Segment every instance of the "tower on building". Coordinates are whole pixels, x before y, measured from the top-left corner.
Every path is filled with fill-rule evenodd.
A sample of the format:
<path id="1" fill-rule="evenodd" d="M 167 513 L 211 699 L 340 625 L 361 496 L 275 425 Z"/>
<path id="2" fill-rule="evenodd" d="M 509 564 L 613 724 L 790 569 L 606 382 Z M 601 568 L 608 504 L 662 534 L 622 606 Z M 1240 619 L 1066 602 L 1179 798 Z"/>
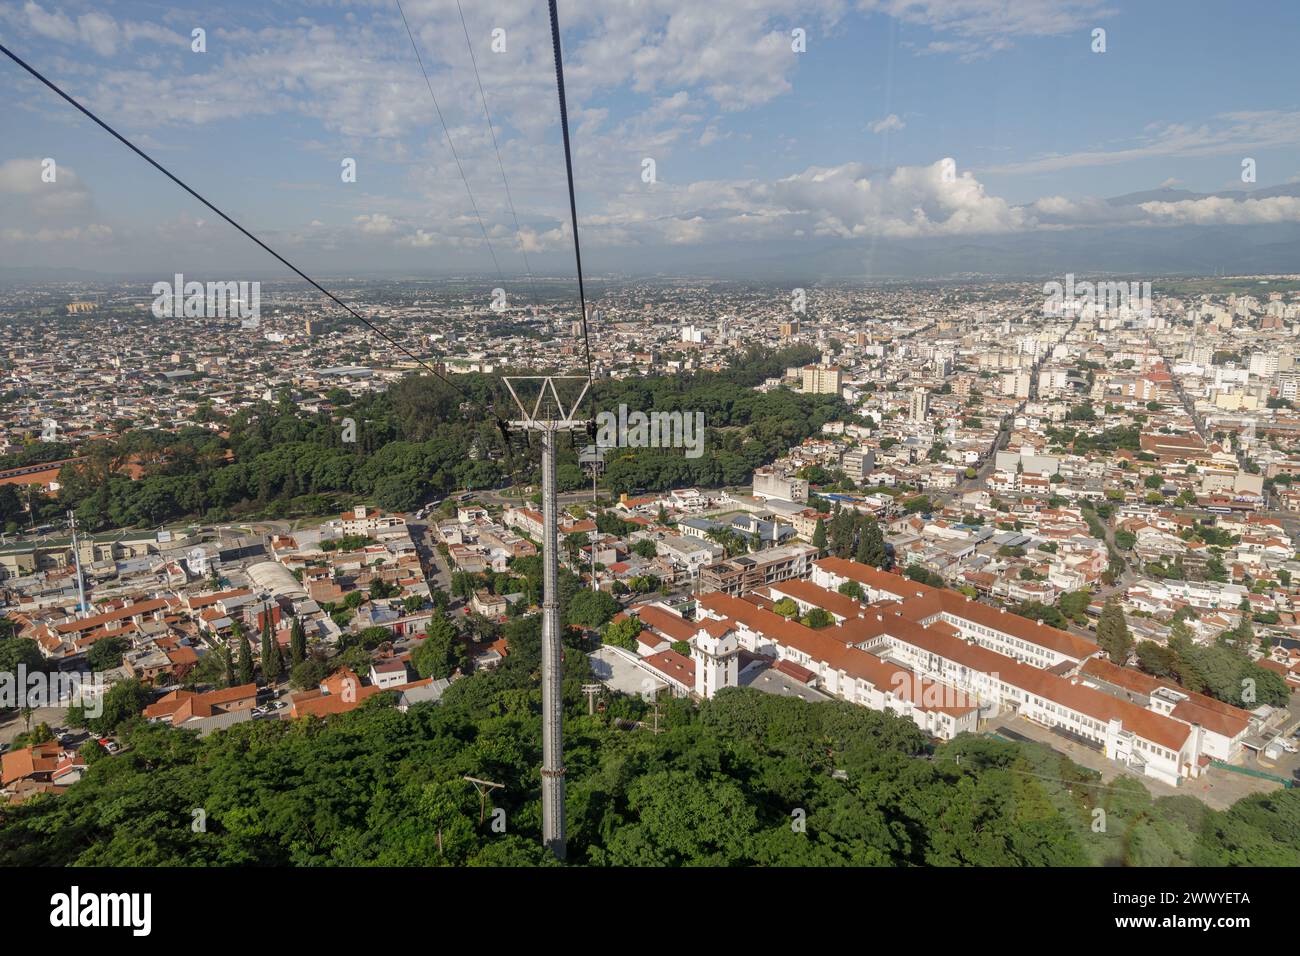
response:
<path id="1" fill-rule="evenodd" d="M 739 644 L 736 634 L 726 622 L 717 620 L 700 621 L 699 631 L 690 639 L 692 658 L 695 664 L 695 693 L 705 699 L 710 699 L 721 689 L 738 686 L 738 660 Z"/>

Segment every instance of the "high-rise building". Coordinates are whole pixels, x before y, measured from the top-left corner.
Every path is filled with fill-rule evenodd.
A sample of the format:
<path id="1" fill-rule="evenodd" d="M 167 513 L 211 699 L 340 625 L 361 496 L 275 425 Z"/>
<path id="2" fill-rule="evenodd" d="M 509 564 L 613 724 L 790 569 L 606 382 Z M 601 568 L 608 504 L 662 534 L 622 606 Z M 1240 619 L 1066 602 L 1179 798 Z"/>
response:
<path id="1" fill-rule="evenodd" d="M 838 367 L 826 365 L 809 365 L 803 367 L 801 371 L 802 383 L 801 391 L 806 394 L 840 394 L 843 383 L 843 371 Z"/>
<path id="2" fill-rule="evenodd" d="M 914 423 L 921 423 L 925 421 L 929 410 L 929 393 L 924 387 L 918 387 L 913 389 L 910 403 L 909 420 Z"/>

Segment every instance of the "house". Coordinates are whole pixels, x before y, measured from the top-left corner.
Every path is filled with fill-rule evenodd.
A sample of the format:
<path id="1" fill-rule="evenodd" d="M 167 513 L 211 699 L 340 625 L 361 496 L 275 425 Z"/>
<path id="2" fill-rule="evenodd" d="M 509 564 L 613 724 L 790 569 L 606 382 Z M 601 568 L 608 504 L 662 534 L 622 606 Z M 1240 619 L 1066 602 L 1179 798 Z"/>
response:
<path id="1" fill-rule="evenodd" d="M 406 664 L 402 660 L 395 658 L 372 663 L 369 676 L 372 685 L 384 689 L 389 689 L 406 684 L 408 680 Z"/>
<path id="2" fill-rule="evenodd" d="M 29 781 L 39 783 L 48 783 L 65 754 L 64 748 L 54 740 L 11 751 L 0 756 L 0 786 L 7 790 L 22 781 Z"/>
<path id="3" fill-rule="evenodd" d="M 471 598 L 471 606 L 474 611 L 488 618 L 498 618 L 504 616 L 508 609 L 508 602 L 504 596 L 494 595 L 484 589 L 476 589 Z"/>
<path id="4" fill-rule="evenodd" d="M 181 689 L 170 692 L 144 709 L 143 716 L 153 722 L 169 721 L 175 726 L 182 726 L 190 721 L 213 717 L 218 714 L 250 711 L 256 706 L 257 688 L 255 682 L 201 693 Z"/>

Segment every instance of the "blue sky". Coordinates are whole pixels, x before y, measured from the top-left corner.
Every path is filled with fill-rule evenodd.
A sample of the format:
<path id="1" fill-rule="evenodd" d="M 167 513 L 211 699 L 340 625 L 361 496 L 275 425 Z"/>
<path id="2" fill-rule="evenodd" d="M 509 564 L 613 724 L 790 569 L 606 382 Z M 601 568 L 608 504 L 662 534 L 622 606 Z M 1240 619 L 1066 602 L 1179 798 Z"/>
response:
<path id="1" fill-rule="evenodd" d="M 1163 228 L 1250 228 L 1300 224 L 1300 190 L 1251 198 L 1248 192 L 1300 181 L 1300 87 L 1293 78 L 1300 9 L 1294 2 L 1102 2 L 1098 0 L 593 0 L 560 3 L 584 238 L 596 266 L 653 272 L 668 254 L 828 243 L 854 244 L 1148 228 L 1156 244 Z M 183 3 L 8 0 L 0 4 L 0 40 L 310 272 L 492 270 L 490 258 L 393 0 Z M 0 260 L 10 266 L 65 266 L 136 275 L 278 269 L 258 250 L 10 63 L 0 59 Z M 570 243 L 546 6 L 538 0 L 461 0 L 522 229 L 516 231 L 483 113 L 455 0 L 404 0 L 405 10 L 503 273 L 520 273 L 525 250 L 538 272 L 566 271 Z M 1113 206 L 1105 198 L 1164 186 L 1199 193 L 1241 190 L 1230 200 L 1178 195 L 1138 205 Z M 340 162 L 357 159 L 357 183 L 341 182 Z M 41 182 L 41 159 L 57 162 L 57 182 Z M 1257 182 L 1241 182 L 1241 161 L 1255 159 Z M 207 52 L 190 50 L 195 27 L 206 30 Z M 806 31 L 806 52 L 790 50 L 794 28 Z M 494 28 L 505 29 L 506 51 L 491 50 Z M 1105 29 L 1105 53 L 1091 51 L 1095 28 Z M 655 160 L 656 183 L 641 179 L 645 158 Z"/>

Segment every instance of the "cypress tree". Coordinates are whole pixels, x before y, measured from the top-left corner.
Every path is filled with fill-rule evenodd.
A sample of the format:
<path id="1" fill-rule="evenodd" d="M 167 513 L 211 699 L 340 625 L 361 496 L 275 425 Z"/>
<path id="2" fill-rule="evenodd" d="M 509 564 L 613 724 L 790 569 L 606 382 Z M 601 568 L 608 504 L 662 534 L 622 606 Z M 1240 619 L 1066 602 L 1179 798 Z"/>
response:
<path id="1" fill-rule="evenodd" d="M 292 623 L 290 646 L 291 660 L 293 667 L 305 660 L 306 654 L 306 637 L 300 618 L 295 616 Z"/>
<path id="2" fill-rule="evenodd" d="M 236 677 L 240 685 L 254 683 L 254 672 L 251 645 L 247 635 L 236 622 L 235 626 L 238 630 L 238 634 L 240 642 L 240 653 Z"/>
<path id="3" fill-rule="evenodd" d="M 275 637 L 271 609 L 269 605 L 264 610 L 264 617 L 261 647 L 262 672 L 264 681 L 269 685 L 278 681 L 283 671 L 283 661 Z"/>
<path id="4" fill-rule="evenodd" d="M 823 519 L 818 518 L 812 538 L 812 545 L 818 549 L 819 553 L 826 550 L 828 542 L 826 530 Z"/>
<path id="5" fill-rule="evenodd" d="M 261 663 L 263 680 L 269 682 L 271 678 L 269 672 L 271 665 L 272 646 L 271 617 L 269 606 L 262 609 L 263 621 L 260 636 L 259 656 Z"/>
<path id="6" fill-rule="evenodd" d="M 878 522 L 871 518 L 866 518 L 860 532 L 857 559 L 861 563 L 867 564 L 879 568 L 887 568 L 889 561 L 883 534 Z"/>

